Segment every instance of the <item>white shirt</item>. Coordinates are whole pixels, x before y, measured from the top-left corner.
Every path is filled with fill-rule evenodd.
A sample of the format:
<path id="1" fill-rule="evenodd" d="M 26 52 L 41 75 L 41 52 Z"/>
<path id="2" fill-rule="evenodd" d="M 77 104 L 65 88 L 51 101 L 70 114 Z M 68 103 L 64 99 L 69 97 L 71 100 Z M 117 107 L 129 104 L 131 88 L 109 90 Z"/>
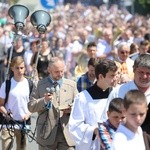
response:
<path id="1" fill-rule="evenodd" d="M 98 42 L 97 47 L 97 54 L 96 52 L 97 57 L 99 57 L 104 54 L 107 54 L 111 52 L 111 45 L 104 40 L 100 39 Z M 112 56 L 107 57 L 110 59 L 113 59 Z"/>
<path id="2" fill-rule="evenodd" d="M 112 150 L 145 150 L 145 146 L 143 137 L 143 133 L 141 127 L 139 127 L 137 133 L 132 132 L 132 131 L 127 128 L 122 124 L 120 124 L 114 136 L 114 138 L 112 144 Z"/>
<path id="3" fill-rule="evenodd" d="M 26 50 L 24 54 L 24 57 L 25 63 L 27 66 L 30 65 L 32 56 L 33 56 L 33 54 L 32 50 Z"/>
<path id="4" fill-rule="evenodd" d="M 15 120 L 21 121 L 23 119 L 24 115 L 28 113 L 29 111 L 27 105 L 27 104 L 29 101 L 29 84 L 26 78 L 25 77 L 23 81 L 17 82 L 13 79 L 15 78 L 11 78 L 11 86 L 8 98 L 8 101 L 5 106 L 6 110 L 10 110 L 12 113 L 14 121 Z M 0 92 L 0 97 L 3 99 L 5 99 L 6 95 L 5 90 L 5 82 L 4 82 L 1 87 Z"/>
<path id="5" fill-rule="evenodd" d="M 134 82 L 135 81 L 129 81 L 129 82 L 116 86 L 118 87 L 113 88 L 113 89 L 109 95 L 107 100 L 106 109 L 104 115 L 105 115 L 104 118 L 107 118 L 107 112 L 109 105 L 110 101 L 115 98 L 119 97 L 123 99 L 124 99 L 125 94 L 129 91 L 134 89 L 138 89 L 138 88 Z M 148 105 L 150 102 L 150 93 L 149 93 L 147 95 L 146 93 L 147 100 Z"/>
<path id="6" fill-rule="evenodd" d="M 135 81 L 130 81 L 128 82 L 118 86 L 112 90 L 108 98 L 108 102 L 110 102 L 112 99 L 117 97 L 124 98 L 125 94 L 129 91 L 134 89 L 138 89 L 138 88 L 134 82 Z M 150 93 L 146 94 L 148 105 L 150 101 Z"/>
<path id="7" fill-rule="evenodd" d="M 102 122 L 103 120 L 103 112 L 104 112 L 107 101 L 107 99 L 95 100 L 93 100 L 89 93 L 85 90 L 84 91 L 79 93 L 75 98 L 69 121 L 69 130 L 76 144 L 76 150 L 99 150 L 100 148 L 100 143 L 99 139 L 94 139 L 96 140 L 92 141 L 93 133 L 95 128 L 98 127 L 98 122 Z"/>

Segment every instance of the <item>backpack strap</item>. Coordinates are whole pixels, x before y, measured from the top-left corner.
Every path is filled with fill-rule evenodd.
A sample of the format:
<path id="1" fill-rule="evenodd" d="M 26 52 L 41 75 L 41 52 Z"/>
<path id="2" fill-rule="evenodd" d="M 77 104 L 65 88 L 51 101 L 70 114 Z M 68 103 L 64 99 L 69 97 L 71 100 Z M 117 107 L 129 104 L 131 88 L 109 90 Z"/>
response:
<path id="1" fill-rule="evenodd" d="M 5 91 L 6 95 L 5 101 L 4 105 L 5 104 L 8 102 L 8 98 L 11 86 L 11 79 L 9 79 L 5 81 L 6 83 Z M 33 82 L 30 80 L 28 80 L 29 85 L 29 89 L 30 93 L 31 94 L 33 87 Z"/>
<path id="2" fill-rule="evenodd" d="M 9 79 L 7 80 L 6 81 L 6 85 L 5 90 L 6 96 L 4 104 L 6 104 L 8 100 L 9 93 L 11 85 L 11 80 Z"/>
<path id="3" fill-rule="evenodd" d="M 29 96 L 31 94 L 33 87 L 33 81 L 29 79 L 26 80 L 28 80 L 29 88 Z"/>

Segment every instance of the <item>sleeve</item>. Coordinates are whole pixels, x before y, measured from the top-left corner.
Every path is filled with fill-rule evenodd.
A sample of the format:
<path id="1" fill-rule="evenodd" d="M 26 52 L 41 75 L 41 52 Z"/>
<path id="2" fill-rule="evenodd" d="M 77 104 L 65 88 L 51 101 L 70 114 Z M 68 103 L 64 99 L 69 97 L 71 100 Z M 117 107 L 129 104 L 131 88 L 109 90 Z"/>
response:
<path id="1" fill-rule="evenodd" d="M 82 91 L 81 84 L 81 76 L 77 81 L 77 88 L 80 93 Z"/>
<path id="2" fill-rule="evenodd" d="M 110 94 L 109 93 L 108 100 L 107 100 L 107 104 L 106 104 L 106 112 L 108 111 L 108 107 L 109 107 L 110 102 L 115 98 L 117 98 L 118 97 L 118 88 L 119 88 L 119 86 L 117 86 L 117 87 L 113 88 L 113 90 L 110 92 Z M 107 113 L 106 113 L 107 114 Z"/>
<path id="3" fill-rule="evenodd" d="M 112 140 L 111 136 L 107 128 L 107 126 L 106 128 L 104 124 L 100 124 L 99 127 L 99 131 L 100 135 L 101 145 L 102 149 L 107 149 L 107 150 L 111 148 Z"/>
<path id="4" fill-rule="evenodd" d="M 104 110 L 103 117 L 102 119 L 105 121 L 108 119 L 107 113 L 110 102 L 114 97 L 115 99 L 115 92 L 117 92 L 113 89 L 109 95 L 107 101 L 106 106 Z"/>
<path id="5" fill-rule="evenodd" d="M 44 97 L 40 97 L 39 92 L 40 88 L 39 87 L 39 82 L 36 89 L 35 87 L 32 91 L 31 95 L 30 96 L 30 100 L 28 104 L 28 108 L 30 112 L 34 113 L 35 112 L 39 112 L 45 110 L 47 106 L 45 102 L 45 101 Z"/>
<path id="6" fill-rule="evenodd" d="M 96 127 L 97 126 L 91 126 L 88 122 L 86 118 L 88 117 L 85 112 L 85 108 L 87 109 L 84 103 L 83 102 L 84 97 L 79 93 L 75 98 L 69 121 L 69 130 L 77 146 L 82 145 L 82 147 L 84 147 L 83 145 L 91 145 L 92 142 L 93 132 Z"/>

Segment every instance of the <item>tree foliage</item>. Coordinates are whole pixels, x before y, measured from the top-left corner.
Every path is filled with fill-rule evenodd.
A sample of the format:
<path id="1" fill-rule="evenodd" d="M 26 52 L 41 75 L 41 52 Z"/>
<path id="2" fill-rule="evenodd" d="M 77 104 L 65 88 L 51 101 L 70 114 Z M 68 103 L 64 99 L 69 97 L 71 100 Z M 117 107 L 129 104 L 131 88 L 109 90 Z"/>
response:
<path id="1" fill-rule="evenodd" d="M 150 6 L 150 0 L 135 0 L 134 3 L 135 8 L 135 12 L 141 14 L 142 15 L 146 15 L 150 14 L 150 8 L 149 10 Z"/>

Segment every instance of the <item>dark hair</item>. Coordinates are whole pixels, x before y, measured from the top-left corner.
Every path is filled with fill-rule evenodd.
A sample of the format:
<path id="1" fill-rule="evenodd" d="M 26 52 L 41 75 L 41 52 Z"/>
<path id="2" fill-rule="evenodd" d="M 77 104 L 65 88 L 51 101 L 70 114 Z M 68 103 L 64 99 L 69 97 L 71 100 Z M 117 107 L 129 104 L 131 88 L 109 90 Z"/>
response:
<path id="1" fill-rule="evenodd" d="M 140 42 L 140 45 L 145 45 L 145 46 L 149 45 L 149 41 L 148 40 L 144 40 Z"/>
<path id="2" fill-rule="evenodd" d="M 93 66 L 94 68 L 97 62 L 98 58 L 90 58 L 88 62 L 88 66 Z"/>
<path id="3" fill-rule="evenodd" d="M 127 92 L 125 96 L 123 102 L 125 110 L 126 109 L 128 109 L 131 104 L 141 104 L 145 103 L 146 107 L 147 106 L 147 102 L 146 97 L 144 93 L 138 90 L 131 90 Z"/>
<path id="4" fill-rule="evenodd" d="M 136 60 L 134 62 L 133 68 L 134 70 L 139 67 L 145 67 L 149 69 L 150 69 L 150 54 L 140 54 L 138 58 L 136 58 Z"/>
<path id="5" fill-rule="evenodd" d="M 135 47 L 138 46 L 136 43 L 132 43 L 130 46 L 130 54 L 132 54 L 138 51 L 139 50 Z"/>
<path id="6" fill-rule="evenodd" d="M 122 113 L 123 103 L 123 99 L 121 98 L 116 98 L 112 99 L 109 105 L 108 110 L 109 112 L 113 112 L 114 111 L 120 113 Z"/>
<path id="7" fill-rule="evenodd" d="M 39 39 L 30 39 L 29 42 L 30 42 L 30 46 L 32 46 L 34 43 L 39 44 L 40 43 Z"/>
<path id="8" fill-rule="evenodd" d="M 101 74 L 103 75 L 104 78 L 108 72 L 111 71 L 116 72 L 118 68 L 115 62 L 112 60 L 106 58 L 102 58 L 100 59 L 99 60 L 95 67 L 95 73 L 97 80 L 100 73 Z"/>
<path id="9" fill-rule="evenodd" d="M 87 45 L 87 49 L 94 46 L 95 47 L 96 47 L 96 43 L 95 42 L 91 42 Z"/>
<path id="10" fill-rule="evenodd" d="M 150 33 L 146 33 L 144 36 L 144 39 L 150 41 Z"/>

